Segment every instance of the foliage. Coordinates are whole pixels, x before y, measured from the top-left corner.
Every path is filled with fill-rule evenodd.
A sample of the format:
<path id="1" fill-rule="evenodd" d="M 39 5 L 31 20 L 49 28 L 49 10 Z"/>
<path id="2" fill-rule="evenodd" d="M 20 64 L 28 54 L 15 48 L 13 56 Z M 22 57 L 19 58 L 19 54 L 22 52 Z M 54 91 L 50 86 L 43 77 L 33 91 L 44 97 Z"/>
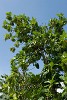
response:
<path id="1" fill-rule="evenodd" d="M 9 100 L 60 100 L 66 100 L 67 98 L 67 34 L 64 28 L 64 27 L 67 23 L 67 18 L 65 18 L 63 14 L 57 14 L 58 18 L 54 18 L 49 21 L 48 25 L 42 26 L 38 25 L 38 22 L 33 18 L 31 19 L 23 14 L 24 15 L 13 15 L 11 14 L 13 13 L 9 12 L 7 13 L 6 14 L 6 19 L 3 24 L 3 28 L 7 30 L 8 32 L 9 33 L 5 34 L 5 40 L 11 39 L 10 40 L 14 43 L 13 47 L 10 48 L 10 51 L 15 52 L 16 49 L 21 47 L 21 50 L 18 51 L 14 57 L 15 58 L 12 58 L 10 62 L 11 66 L 11 73 L 9 76 L 5 75 L 4 77 L 3 75 L 0 83 L 2 88 L 1 91 L 3 94 L 7 95 Z M 44 65 L 41 73 L 36 75 L 30 72 L 26 72 L 29 70 L 29 67 L 32 63 L 38 70 L 40 66 L 38 62 L 38 61 L 42 61 Z M 63 91 L 62 93 L 58 93 L 57 90 L 59 88 L 63 89 Z M 61 84 L 62 81 L 65 86 L 63 87 Z"/>

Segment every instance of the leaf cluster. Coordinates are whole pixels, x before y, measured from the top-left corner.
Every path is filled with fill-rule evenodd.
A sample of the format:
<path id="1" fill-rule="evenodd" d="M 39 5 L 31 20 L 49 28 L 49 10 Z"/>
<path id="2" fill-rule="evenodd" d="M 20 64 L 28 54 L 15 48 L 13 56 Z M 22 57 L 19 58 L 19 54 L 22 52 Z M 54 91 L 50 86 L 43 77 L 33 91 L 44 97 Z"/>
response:
<path id="1" fill-rule="evenodd" d="M 14 43 L 13 47 L 10 48 L 10 51 L 15 52 L 15 50 L 21 46 L 21 50 L 18 51 L 15 56 L 11 59 L 10 63 L 11 67 L 11 74 L 8 76 L 3 77 L 3 78 L 1 81 L 2 93 L 8 95 L 9 99 L 10 100 L 59 100 L 59 98 L 62 100 L 66 100 L 67 96 L 66 92 L 67 92 L 67 53 L 67 33 L 64 28 L 65 25 L 67 25 L 67 20 L 61 12 L 61 14 L 57 14 L 58 18 L 53 18 L 49 21 L 48 25 L 40 26 L 36 20 L 36 19 L 33 18 L 31 19 L 25 15 L 13 15 L 11 14 L 13 13 L 9 12 L 7 13 L 6 14 L 6 19 L 3 24 L 3 28 L 7 30 L 8 32 L 9 33 L 5 34 L 5 40 L 11 39 L 10 40 Z M 32 63 L 38 70 L 40 67 L 39 63 L 40 59 L 43 63 L 43 65 L 44 65 L 41 73 L 36 75 L 27 71 L 29 70 L 29 67 Z M 57 90 L 58 88 L 63 89 L 63 91 L 62 93 L 58 93 Z M 63 81 L 64 87 L 61 84 Z"/>

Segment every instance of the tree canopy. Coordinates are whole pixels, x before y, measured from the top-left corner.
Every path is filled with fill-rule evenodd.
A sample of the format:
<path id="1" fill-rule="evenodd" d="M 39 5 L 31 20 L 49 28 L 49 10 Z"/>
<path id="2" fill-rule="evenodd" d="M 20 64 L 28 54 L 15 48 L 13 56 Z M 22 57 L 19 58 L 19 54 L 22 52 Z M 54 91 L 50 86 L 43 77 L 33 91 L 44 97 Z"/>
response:
<path id="1" fill-rule="evenodd" d="M 18 15 L 14 15 L 10 12 L 7 12 L 6 15 L 6 19 L 3 23 L 3 28 L 7 30 L 8 32 L 9 33 L 5 34 L 5 40 L 11 40 L 13 43 L 13 47 L 10 48 L 10 52 L 11 51 L 14 53 L 16 49 L 21 47 L 21 48 L 11 60 L 10 63 L 11 70 L 11 74 L 9 75 L 2 75 L 2 77 L 0 80 L 1 88 L 0 90 L 2 94 L 1 97 L 2 98 L 3 98 L 5 94 L 5 100 L 60 100 L 67 100 L 67 33 L 65 29 L 65 25 L 67 25 L 67 20 L 61 12 L 61 14 L 57 14 L 58 17 L 50 19 L 47 25 L 39 25 L 35 18 L 32 17 L 31 19 L 25 15 L 24 14 Z M 38 69 L 40 68 L 39 62 L 40 60 L 42 61 L 44 66 L 41 66 L 43 67 L 42 71 L 38 74 L 36 74 L 36 75 L 31 72 L 26 72 L 29 70 L 29 66 L 32 64 L 34 66 Z M 62 93 L 57 92 L 58 87 L 59 88 L 63 90 Z M 60 84 L 63 83 L 64 85 L 64 87 Z"/>

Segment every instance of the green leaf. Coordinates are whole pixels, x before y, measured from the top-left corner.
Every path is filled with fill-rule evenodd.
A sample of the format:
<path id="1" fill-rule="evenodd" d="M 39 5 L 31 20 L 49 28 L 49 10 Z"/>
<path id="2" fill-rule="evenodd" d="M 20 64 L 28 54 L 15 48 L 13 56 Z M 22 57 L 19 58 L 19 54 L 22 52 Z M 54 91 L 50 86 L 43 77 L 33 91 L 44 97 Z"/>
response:
<path id="1" fill-rule="evenodd" d="M 15 52 L 15 47 L 11 47 L 13 48 L 10 48 L 10 51 Z"/>
<path id="2" fill-rule="evenodd" d="M 10 39 L 11 35 L 12 34 L 5 34 L 5 37 L 4 35 L 5 40 L 6 40 Z"/>
<path id="3" fill-rule="evenodd" d="M 51 62 L 48 64 L 52 67 L 55 65 L 53 64 L 55 63 Z"/>
<path id="4" fill-rule="evenodd" d="M 44 100 L 44 97 L 43 96 L 38 99 L 39 100 Z"/>
<path id="5" fill-rule="evenodd" d="M 18 48 L 19 46 L 19 42 L 17 40 L 14 45 L 14 46 Z"/>
<path id="6" fill-rule="evenodd" d="M 35 66 L 38 70 L 39 68 L 39 64 L 37 63 L 35 63 Z"/>

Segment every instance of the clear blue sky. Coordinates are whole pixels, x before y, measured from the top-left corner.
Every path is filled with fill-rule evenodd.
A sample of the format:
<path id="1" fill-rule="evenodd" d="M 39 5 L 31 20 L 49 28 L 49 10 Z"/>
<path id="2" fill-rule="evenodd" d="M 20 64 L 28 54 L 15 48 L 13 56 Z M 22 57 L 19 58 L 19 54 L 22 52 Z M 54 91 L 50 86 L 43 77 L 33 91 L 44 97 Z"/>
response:
<path id="1" fill-rule="evenodd" d="M 9 49 L 12 45 L 13 44 L 9 41 L 5 42 L 4 39 L 4 35 L 6 32 L 2 27 L 3 20 L 5 19 L 5 13 L 10 11 L 14 14 L 23 14 L 23 13 L 30 17 L 35 17 L 39 23 L 40 24 L 44 23 L 42 24 L 48 23 L 49 19 L 55 17 L 57 13 L 62 13 L 60 12 L 64 13 L 65 17 L 67 17 L 67 10 L 66 12 L 67 8 L 67 0 L 0 0 L 0 75 L 6 73 L 6 74 L 10 73 L 10 59 L 15 55 L 11 53 Z M 41 70 L 32 70 L 35 72 L 33 73 L 37 73 Z"/>

